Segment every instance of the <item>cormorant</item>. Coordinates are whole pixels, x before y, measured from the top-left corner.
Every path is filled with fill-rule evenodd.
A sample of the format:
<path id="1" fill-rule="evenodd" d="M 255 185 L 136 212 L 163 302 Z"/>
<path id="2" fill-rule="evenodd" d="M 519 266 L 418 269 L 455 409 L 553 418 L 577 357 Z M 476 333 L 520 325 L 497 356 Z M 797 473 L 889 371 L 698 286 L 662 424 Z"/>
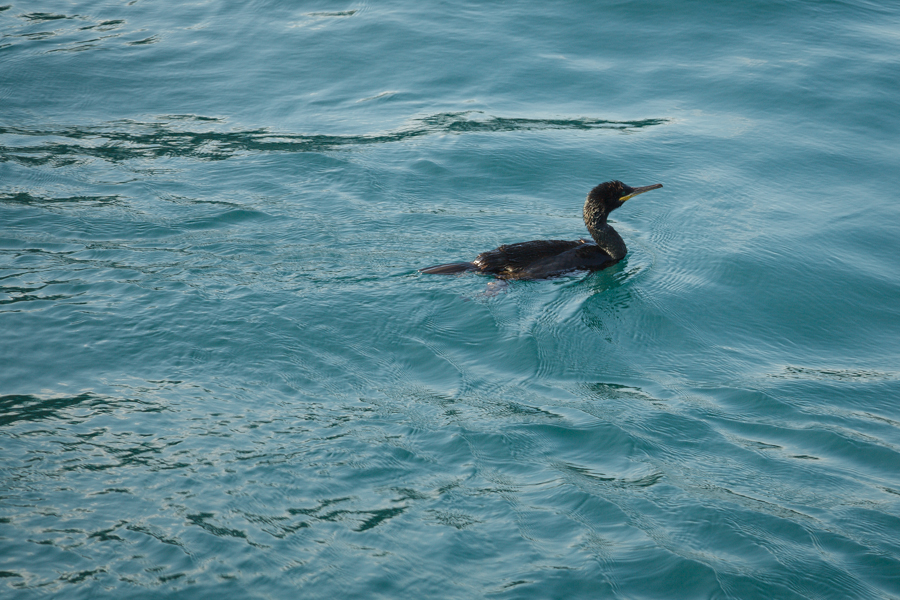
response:
<path id="1" fill-rule="evenodd" d="M 572 241 L 562 240 L 538 240 L 507 245 L 479 254 L 474 261 L 445 264 L 422 269 L 419 272 L 431 274 L 453 274 L 471 271 L 491 274 L 500 279 L 538 279 L 550 277 L 574 270 L 601 270 L 618 262 L 627 254 L 627 248 L 622 238 L 607 221 L 608 214 L 634 196 L 663 186 L 659 184 L 633 188 L 618 181 L 603 182 L 591 190 L 586 199 L 583 210 L 583 219 L 593 241 L 582 239 Z"/>

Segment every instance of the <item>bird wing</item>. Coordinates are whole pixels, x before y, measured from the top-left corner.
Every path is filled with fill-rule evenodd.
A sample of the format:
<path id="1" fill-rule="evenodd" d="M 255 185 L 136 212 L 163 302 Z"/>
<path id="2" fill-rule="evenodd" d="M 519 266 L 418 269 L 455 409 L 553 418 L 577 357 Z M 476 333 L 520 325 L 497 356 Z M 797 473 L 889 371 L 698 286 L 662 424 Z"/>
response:
<path id="1" fill-rule="evenodd" d="M 599 270 L 610 266 L 616 262 L 611 256 L 594 243 L 586 243 L 579 246 L 572 248 L 553 257 L 536 261 L 516 275 L 518 279 L 541 279 L 576 270 Z"/>
<path id="2" fill-rule="evenodd" d="M 478 255 L 474 262 L 481 271 L 491 273 L 500 274 L 505 271 L 513 272 L 525 269 L 539 261 L 554 258 L 561 254 L 587 244 L 586 240 L 536 240 L 527 242 L 505 245 Z"/>

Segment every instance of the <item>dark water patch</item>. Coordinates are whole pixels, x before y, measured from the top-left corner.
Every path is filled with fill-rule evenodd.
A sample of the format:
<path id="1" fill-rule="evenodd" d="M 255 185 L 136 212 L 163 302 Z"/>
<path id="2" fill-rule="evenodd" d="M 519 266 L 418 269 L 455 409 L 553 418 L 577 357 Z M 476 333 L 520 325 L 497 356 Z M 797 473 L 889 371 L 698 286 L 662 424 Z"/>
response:
<path id="1" fill-rule="evenodd" d="M 107 569 L 102 568 L 98 569 L 64 573 L 60 575 L 59 580 L 66 583 L 73 584 L 78 584 L 89 578 L 96 578 L 98 575 L 108 573 Z"/>
<path id="2" fill-rule="evenodd" d="M 85 30 L 89 30 L 108 31 L 117 29 L 126 24 L 126 21 L 119 19 L 103 21 L 97 24 L 93 25 L 85 26 L 79 29 Z"/>
<path id="3" fill-rule="evenodd" d="M 131 494 L 135 493 L 132 490 L 123 488 L 109 488 L 97 492 L 93 495 L 103 495 L 116 493 L 127 494 Z"/>
<path id="4" fill-rule="evenodd" d="M 75 396 L 58 395 L 54 396 L 42 396 L 31 394 L 13 394 L 0 396 L 0 425 L 53 422 L 74 425 L 86 422 L 98 417 L 111 414 L 118 410 L 123 410 L 137 414 L 148 415 L 166 411 L 150 400 L 137 400 L 132 398 L 112 397 L 92 392 L 85 392 Z M 78 437 L 79 443 L 91 437 Z"/>
<path id="5" fill-rule="evenodd" d="M 160 41 L 160 36 L 152 36 L 136 41 L 126 42 L 126 45 L 133 46 L 138 46 L 154 44 Z"/>
<path id="6" fill-rule="evenodd" d="M 119 204 L 122 197 L 117 195 L 101 196 L 84 195 L 80 196 L 56 197 L 52 197 L 36 195 L 25 192 L 16 192 L 12 193 L 0 193 L 0 203 L 18 204 L 27 205 L 40 205 L 62 203 L 77 203 L 102 206 L 100 205 Z"/>
<path id="7" fill-rule="evenodd" d="M 405 507 L 397 507 L 365 511 L 360 511 L 360 515 L 363 519 L 355 530 L 360 533 L 374 528 L 387 521 L 404 513 L 406 509 Z"/>
<path id="8" fill-rule="evenodd" d="M 355 15 L 359 10 L 348 10 L 346 11 L 324 12 L 317 12 L 307 13 L 306 16 L 317 17 L 349 17 Z"/>
<path id="9" fill-rule="evenodd" d="M 323 510 L 332 505 L 347 502 L 353 502 L 353 498 L 339 498 L 320 501 L 319 506 L 310 509 L 298 508 L 291 508 L 286 512 L 290 515 L 303 515 L 313 517 L 312 521 L 294 525 L 293 529 L 309 527 L 316 521 L 337 523 L 348 520 L 358 523 L 353 531 L 362 532 L 372 529 L 389 520 L 402 514 L 406 511 L 406 506 L 401 506 L 379 509 L 351 509 Z"/>
<path id="10" fill-rule="evenodd" d="M 35 12 L 36 13 L 28 13 L 20 15 L 20 17 L 29 21 L 40 22 L 68 19 L 75 19 L 79 17 L 75 16 L 70 16 L 59 14 Z"/>
<path id="11" fill-rule="evenodd" d="M 596 118 L 550 119 L 509 118 L 486 115 L 479 110 L 455 113 L 445 113 L 422 118 L 421 122 L 432 126 L 440 132 L 458 133 L 481 132 L 503 132 L 559 129 L 588 130 L 595 129 L 634 130 L 665 124 L 668 119 L 646 119 L 634 121 L 614 121 Z"/>
<path id="12" fill-rule="evenodd" d="M 773 378 L 786 379 L 801 379 L 827 381 L 836 381 L 857 382 L 887 380 L 894 380 L 898 378 L 899 373 L 861 369 L 849 369 L 815 368 L 787 365 L 781 373 L 768 375 Z"/>
<path id="13" fill-rule="evenodd" d="M 211 520 L 216 518 L 216 515 L 212 513 L 199 513 L 197 514 L 190 514 L 186 517 L 189 523 L 196 525 L 218 537 L 230 537 L 248 540 L 247 534 L 243 531 L 235 529 L 219 526 L 209 522 Z"/>
<path id="14" fill-rule="evenodd" d="M 430 510 L 426 512 L 428 513 L 433 521 L 441 525 L 447 526 L 459 530 L 465 530 L 484 522 L 472 514 L 457 510 Z"/>
<path id="15" fill-rule="evenodd" d="M 583 383 L 580 387 L 590 396 L 599 400 L 620 399 L 631 399 L 647 401 L 660 401 L 652 396 L 640 389 L 635 387 L 619 384 L 603 382 L 593 382 L 591 383 Z"/>
<path id="16" fill-rule="evenodd" d="M 312 508 L 290 508 L 286 511 L 291 515 L 307 515 L 326 520 L 330 520 L 327 518 L 319 514 L 322 510 L 330 506 L 352 500 L 352 497 L 341 497 L 337 498 L 321 500 L 317 506 Z"/>
<path id="17" fill-rule="evenodd" d="M 211 161 L 228 159 L 245 152 L 281 153 L 286 152 L 326 152 L 359 146 L 398 143 L 425 136 L 444 134 L 495 133 L 539 130 L 600 130 L 631 131 L 664 124 L 666 119 L 648 119 L 636 121 L 614 121 L 595 118 L 551 119 L 529 119 L 496 117 L 492 116 L 471 118 L 474 112 L 445 113 L 412 120 L 410 126 L 379 134 L 333 135 L 276 133 L 266 128 L 242 131 L 187 131 L 171 127 L 167 121 L 154 122 L 120 121 L 97 126 L 63 127 L 59 129 L 0 127 L 0 134 L 44 138 L 60 138 L 67 141 L 44 142 L 33 146 L 0 146 L 0 161 L 16 161 L 28 166 L 67 166 L 73 164 L 81 157 L 90 157 L 116 163 L 132 160 L 177 157 Z M 189 117 L 198 122 L 220 123 L 219 118 Z"/>
<path id="18" fill-rule="evenodd" d="M 108 406 L 109 402 L 92 394 L 86 393 L 72 397 L 66 396 L 46 398 L 30 395 L 12 395 L 0 396 L 0 427 L 21 421 L 36 422 L 58 418 L 69 409 L 83 405 L 93 408 L 100 406 Z"/>
<path id="19" fill-rule="evenodd" d="M 126 526 L 127 530 L 142 534 L 150 537 L 164 544 L 177 547 L 187 554 L 188 553 L 181 541 L 175 537 L 167 535 L 155 527 L 149 526 L 142 524 L 135 524 L 133 523 Z"/>
<path id="20" fill-rule="evenodd" d="M 158 116 L 157 119 L 164 121 L 179 121 L 209 123 L 217 123 L 224 124 L 227 120 L 217 117 L 211 117 L 194 114 L 164 114 Z"/>
<path id="21" fill-rule="evenodd" d="M 23 302 L 44 302 L 59 303 L 78 296 L 81 294 L 62 294 L 38 295 L 27 293 L 23 293 L 23 290 L 14 288 L 8 290 L 4 288 L 0 289 L 5 294 L 13 293 L 17 295 L 6 298 L 0 298 L 0 305 L 11 305 Z M 27 308 L 33 308 L 31 305 Z"/>
<path id="22" fill-rule="evenodd" d="M 27 48 L 27 42 L 40 42 L 52 38 L 55 43 L 49 47 L 45 44 L 36 45 L 39 54 L 51 55 L 60 52 L 77 52 L 100 48 L 112 48 L 109 42 L 123 37 L 128 31 L 129 22 L 125 19 L 117 18 L 94 19 L 90 16 L 49 13 L 27 13 L 16 16 L 21 20 L 18 28 L 8 28 L 4 37 L 21 40 L 10 45 L 23 45 Z M 98 38 L 84 39 L 84 33 L 115 32 Z M 147 29 L 139 27 L 131 33 L 131 37 L 142 32 Z M 124 45 L 133 45 L 136 43 L 127 41 L 123 38 Z M 45 30 L 34 31 L 43 25 Z M 147 39 L 158 39 L 157 35 Z M 49 26 L 53 29 L 45 29 Z"/>
<path id="23" fill-rule="evenodd" d="M 9 37 L 19 37 L 24 39 L 28 41 L 40 41 L 54 37 L 58 35 L 58 32 L 54 31 L 43 31 L 41 32 L 26 33 L 16 34 L 9 34 L 8 38 Z M 12 44 L 7 44 L 6 46 L 14 45 Z"/>

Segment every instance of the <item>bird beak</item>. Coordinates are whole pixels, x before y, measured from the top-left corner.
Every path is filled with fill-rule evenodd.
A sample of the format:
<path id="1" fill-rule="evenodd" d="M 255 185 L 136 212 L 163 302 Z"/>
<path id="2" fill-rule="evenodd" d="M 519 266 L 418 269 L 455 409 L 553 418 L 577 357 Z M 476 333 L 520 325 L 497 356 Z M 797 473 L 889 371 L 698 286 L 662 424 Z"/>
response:
<path id="1" fill-rule="evenodd" d="M 625 196 L 620 197 L 619 200 L 620 202 L 624 202 L 638 195 L 651 190 L 663 187 L 663 184 L 652 184 L 654 185 L 642 186 L 644 187 L 633 188 L 631 193 Z"/>

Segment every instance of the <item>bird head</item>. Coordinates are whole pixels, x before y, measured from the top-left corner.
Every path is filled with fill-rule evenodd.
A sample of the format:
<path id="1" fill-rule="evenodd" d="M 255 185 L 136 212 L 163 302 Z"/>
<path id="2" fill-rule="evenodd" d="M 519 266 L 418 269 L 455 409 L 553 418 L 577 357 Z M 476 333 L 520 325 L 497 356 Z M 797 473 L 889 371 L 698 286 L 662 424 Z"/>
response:
<path id="1" fill-rule="evenodd" d="M 616 209 L 623 205 L 626 201 L 638 195 L 651 190 L 663 187 L 662 184 L 655 184 L 641 187 L 633 188 L 619 181 L 615 180 L 614 181 L 604 182 L 592 189 L 588 195 L 586 203 L 608 215 L 611 211 Z"/>
<path id="2" fill-rule="evenodd" d="M 626 201 L 635 196 L 651 190 L 663 187 L 661 183 L 641 187 L 633 188 L 619 181 L 615 180 L 602 183 L 590 191 L 585 202 L 583 214 L 585 223 L 589 230 L 604 224 L 610 212 L 622 206 Z"/>

